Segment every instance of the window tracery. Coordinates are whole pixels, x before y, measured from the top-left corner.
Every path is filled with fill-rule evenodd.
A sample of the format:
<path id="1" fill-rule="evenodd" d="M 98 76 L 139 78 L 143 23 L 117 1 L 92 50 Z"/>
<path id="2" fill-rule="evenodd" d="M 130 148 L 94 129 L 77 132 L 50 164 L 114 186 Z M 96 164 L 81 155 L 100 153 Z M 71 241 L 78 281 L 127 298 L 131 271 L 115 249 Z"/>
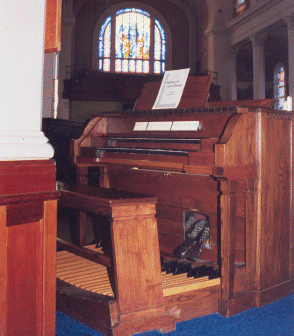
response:
<path id="1" fill-rule="evenodd" d="M 159 20 L 146 11 L 138 8 L 124 8 L 116 11 L 114 15 L 109 15 L 102 24 L 99 32 L 98 53 L 98 69 L 101 71 L 109 71 L 129 73 L 155 73 L 159 74 L 165 72 L 166 52 L 166 38 L 165 31 Z"/>
<path id="2" fill-rule="evenodd" d="M 284 110 L 284 102 L 285 102 L 287 98 L 286 87 L 286 75 L 285 66 L 281 63 L 280 63 L 276 66 L 274 74 L 274 87 L 275 93 L 274 91 L 274 96 L 276 99 L 276 108 L 280 110 Z"/>
<path id="3" fill-rule="evenodd" d="M 250 0 L 234 0 L 234 6 L 235 16 L 237 16 L 241 14 L 246 10 L 248 9 L 250 4 Z"/>

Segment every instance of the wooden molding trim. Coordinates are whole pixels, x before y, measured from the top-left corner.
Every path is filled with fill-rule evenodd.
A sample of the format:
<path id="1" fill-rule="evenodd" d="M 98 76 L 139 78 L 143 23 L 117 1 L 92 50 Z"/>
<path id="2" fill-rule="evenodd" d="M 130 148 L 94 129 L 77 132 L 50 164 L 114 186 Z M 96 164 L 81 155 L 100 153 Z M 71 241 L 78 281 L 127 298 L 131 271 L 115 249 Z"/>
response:
<path id="1" fill-rule="evenodd" d="M 46 0 L 46 11 L 45 34 L 45 52 L 52 52 L 61 50 L 61 21 L 62 1 L 60 0 Z"/>

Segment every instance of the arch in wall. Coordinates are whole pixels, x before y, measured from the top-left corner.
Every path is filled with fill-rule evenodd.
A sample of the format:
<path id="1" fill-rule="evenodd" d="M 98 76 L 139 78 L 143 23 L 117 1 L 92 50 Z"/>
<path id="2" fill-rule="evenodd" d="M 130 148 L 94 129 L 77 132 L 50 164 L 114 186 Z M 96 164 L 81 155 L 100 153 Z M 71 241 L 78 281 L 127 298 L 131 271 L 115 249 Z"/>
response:
<path id="1" fill-rule="evenodd" d="M 164 20 L 170 29 L 170 33 L 172 37 L 172 43 L 171 50 L 172 60 L 171 69 L 177 69 L 194 66 L 196 61 L 196 32 L 196 18 L 197 10 L 195 10 L 196 6 L 189 6 L 181 0 L 143 0 L 130 2 L 133 8 L 138 3 L 142 5 L 151 7 L 162 16 L 157 16 L 162 24 Z M 75 44 L 73 56 L 73 63 L 77 64 L 85 64 L 90 68 L 92 65 L 93 33 L 98 20 L 103 16 L 103 13 L 107 13 L 107 10 L 113 6 L 120 6 L 127 1 L 114 0 L 112 1 L 88 0 L 78 0 L 74 5 L 74 14 L 76 18 L 74 37 Z"/>
<path id="2" fill-rule="evenodd" d="M 139 2 L 122 2 L 108 8 L 98 19 L 95 25 L 93 33 L 92 50 L 92 69 L 95 70 L 97 69 L 102 70 L 101 61 L 100 57 L 100 67 L 99 64 L 99 57 L 98 53 L 99 45 L 99 37 L 101 28 L 108 20 L 112 27 L 111 35 L 110 48 L 109 66 L 107 71 L 114 72 L 127 72 L 150 73 L 160 73 L 172 68 L 172 36 L 170 28 L 164 17 L 157 10 L 150 6 Z M 150 15 L 151 26 L 150 41 L 150 57 L 147 65 L 148 67 L 148 72 L 143 68 L 138 70 L 130 71 L 115 69 L 115 63 L 117 62 L 115 59 L 115 34 L 114 30 L 116 13 L 126 8 L 143 10 L 146 15 Z M 154 30 L 156 26 L 156 19 L 164 30 L 166 44 L 165 62 L 164 60 L 165 67 L 162 68 L 163 71 L 154 70 L 154 37 Z M 143 62 L 138 61 L 140 65 Z M 130 69 L 129 65 L 127 69 Z M 138 62 L 134 60 L 134 62 Z"/>

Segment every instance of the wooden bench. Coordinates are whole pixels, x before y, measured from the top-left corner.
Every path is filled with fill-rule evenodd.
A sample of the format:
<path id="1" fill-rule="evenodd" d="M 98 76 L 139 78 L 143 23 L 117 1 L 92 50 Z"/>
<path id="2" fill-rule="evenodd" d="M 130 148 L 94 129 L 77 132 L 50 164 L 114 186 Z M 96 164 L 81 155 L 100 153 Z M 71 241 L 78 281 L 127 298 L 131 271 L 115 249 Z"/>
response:
<path id="1" fill-rule="evenodd" d="M 91 250 L 83 246 L 78 246 L 58 239 L 58 247 L 82 257 L 99 263 L 113 269 L 114 283 L 114 298 L 103 298 L 89 295 L 86 291 L 82 292 L 64 284 L 57 283 L 57 309 L 70 316 L 78 319 L 83 323 L 107 335 L 130 335 L 155 328 L 165 332 L 175 329 L 175 319 L 168 315 L 164 306 L 162 286 L 157 224 L 155 217 L 156 198 L 137 194 L 104 188 L 85 186 L 81 185 L 75 188 L 60 190 L 61 196 L 58 204 L 86 213 L 91 213 L 111 218 L 110 224 L 112 245 L 112 255 L 108 256 Z"/>

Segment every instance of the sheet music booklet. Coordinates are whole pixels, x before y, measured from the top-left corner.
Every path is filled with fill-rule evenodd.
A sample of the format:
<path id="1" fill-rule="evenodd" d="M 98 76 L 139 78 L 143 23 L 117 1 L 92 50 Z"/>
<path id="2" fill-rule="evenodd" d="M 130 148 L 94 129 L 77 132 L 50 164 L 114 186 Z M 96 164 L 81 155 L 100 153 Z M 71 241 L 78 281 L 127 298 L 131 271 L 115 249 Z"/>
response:
<path id="1" fill-rule="evenodd" d="M 152 109 L 166 109 L 177 108 L 182 96 L 183 91 L 186 83 L 190 68 L 186 68 L 188 69 L 173 70 L 165 72 L 160 88 L 158 95 Z"/>

